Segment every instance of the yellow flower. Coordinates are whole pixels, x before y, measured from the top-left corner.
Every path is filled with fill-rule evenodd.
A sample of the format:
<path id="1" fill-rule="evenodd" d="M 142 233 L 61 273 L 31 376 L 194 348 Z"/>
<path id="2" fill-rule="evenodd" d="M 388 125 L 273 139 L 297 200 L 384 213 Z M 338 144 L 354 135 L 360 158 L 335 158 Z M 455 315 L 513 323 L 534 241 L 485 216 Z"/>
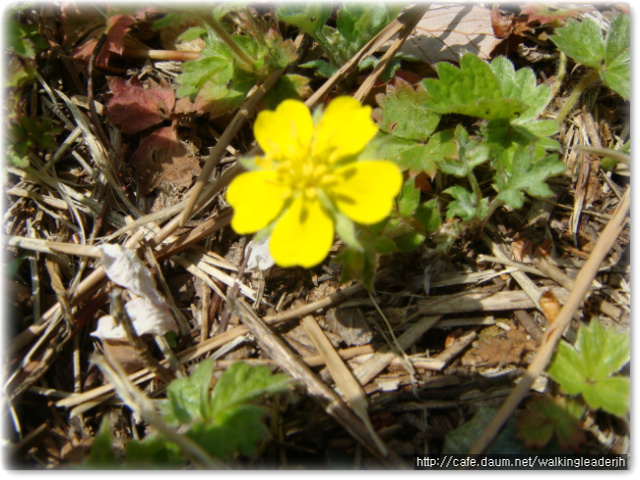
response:
<path id="1" fill-rule="evenodd" d="M 394 199 L 402 186 L 402 174 L 395 164 L 386 160 L 355 161 L 356 157 L 377 132 L 377 127 L 370 117 L 371 107 L 361 105 L 355 98 L 345 96 L 334 99 L 328 106 L 319 122 L 315 126 L 309 108 L 298 100 L 285 100 L 273 111 L 260 111 L 254 126 L 255 138 L 265 154 L 255 159 L 256 170 L 243 173 L 234 179 L 228 189 L 226 199 L 235 211 L 230 225 L 239 234 L 254 233 L 274 224 L 269 243 L 270 253 L 278 265 L 312 267 L 326 258 L 334 239 L 334 225 L 339 214 L 359 224 L 374 224 L 386 218 L 391 211 Z"/>

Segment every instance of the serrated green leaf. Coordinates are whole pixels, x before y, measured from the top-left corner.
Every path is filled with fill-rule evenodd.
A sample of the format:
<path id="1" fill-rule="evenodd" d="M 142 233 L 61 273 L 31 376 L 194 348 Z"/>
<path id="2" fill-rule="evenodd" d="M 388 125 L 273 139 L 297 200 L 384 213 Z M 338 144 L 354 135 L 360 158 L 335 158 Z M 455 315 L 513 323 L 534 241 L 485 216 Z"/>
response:
<path id="1" fill-rule="evenodd" d="M 379 132 L 361 154 L 361 158 L 375 158 L 386 159 L 394 162 L 404 171 L 408 170 L 413 173 L 417 173 L 424 172 L 432 177 L 437 173 L 436 158 L 432 152 L 435 152 L 435 148 L 429 148 L 429 144 L 425 145 L 414 141 L 402 139 L 385 133 Z"/>
<path id="2" fill-rule="evenodd" d="M 320 59 L 317 59 L 306 62 L 298 66 L 301 68 L 315 68 L 318 75 L 322 77 L 327 78 L 331 77 L 339 68 L 330 63 Z"/>
<path id="3" fill-rule="evenodd" d="M 580 419 L 584 412 L 584 407 L 577 403 L 562 397 L 555 399 L 549 396 L 541 397 L 529 402 L 523 417 L 517 424 L 518 433 L 517 437 L 525 441 L 525 445 L 541 448 L 548 444 L 553 434 L 557 436 L 560 446 L 564 449 L 570 448 L 577 452 L 586 441 L 586 436 L 582 428 Z"/>
<path id="4" fill-rule="evenodd" d="M 602 68 L 601 75 L 605 83 L 611 88 L 622 96 L 625 100 L 630 100 L 630 66 L 631 62 L 630 53 L 630 18 L 623 14 L 620 14 L 611 21 L 606 37 L 605 44 L 604 66 Z"/>
<path id="5" fill-rule="evenodd" d="M 456 185 L 445 189 L 442 193 L 446 193 L 452 196 L 454 200 L 450 202 L 447 208 L 447 218 L 449 219 L 457 216 L 466 221 L 468 221 L 475 217 L 482 218 L 483 215 L 479 211 L 479 207 L 476 196 L 461 186 Z"/>
<path id="6" fill-rule="evenodd" d="M 424 233 L 417 231 L 411 231 L 392 238 L 399 250 L 405 252 L 410 252 L 421 246 L 424 242 L 426 236 Z"/>
<path id="7" fill-rule="evenodd" d="M 307 96 L 311 89 L 308 87 L 309 79 L 304 76 L 296 74 L 285 74 L 279 79 L 274 87 L 268 91 L 263 100 L 264 105 L 266 109 L 275 110 L 280 103 L 287 99 L 296 99 L 298 100 Z"/>
<path id="8" fill-rule="evenodd" d="M 424 227 L 427 232 L 432 233 L 436 231 L 441 226 L 442 222 L 438 207 L 437 199 L 433 199 L 418 206 L 414 214 L 414 218 L 420 225 Z"/>
<path id="9" fill-rule="evenodd" d="M 378 237 L 374 243 L 374 247 L 376 252 L 382 255 L 387 255 L 398 251 L 398 247 L 393 240 L 385 237 Z"/>
<path id="10" fill-rule="evenodd" d="M 214 417 L 224 410 L 250 401 L 264 394 L 270 394 L 286 390 L 290 382 L 289 377 L 283 374 L 272 375 L 269 367 L 262 365 L 253 367 L 243 362 L 237 362 L 227 369 L 215 385 L 211 401 L 211 413 Z"/>
<path id="11" fill-rule="evenodd" d="M 554 358 L 548 370 L 549 375 L 556 383 L 560 384 L 564 392 L 571 395 L 577 394 L 581 392 L 584 384 L 585 373 L 583 364 L 577 352 L 567 342 L 559 342 Z"/>
<path id="12" fill-rule="evenodd" d="M 322 28 L 332 12 L 332 7 L 324 2 L 309 2 L 303 5 L 297 4 L 287 4 L 282 6 L 277 9 L 276 14 L 280 19 L 286 23 L 296 26 L 303 31 L 313 36 Z"/>
<path id="13" fill-rule="evenodd" d="M 163 437 L 153 433 L 140 441 L 133 440 L 126 443 L 125 450 L 126 468 L 131 469 L 157 469 L 178 468 L 184 465 L 185 462 L 183 454 L 177 445 L 167 440 Z"/>
<path id="14" fill-rule="evenodd" d="M 585 383 L 581 392 L 584 399 L 589 406 L 594 410 L 601 409 L 618 416 L 624 416 L 630 409 L 630 379 L 619 376 L 616 377 L 604 378 L 597 381 L 593 384 L 589 383 Z"/>
<path id="15" fill-rule="evenodd" d="M 577 62 L 590 67 L 600 68 L 605 57 L 605 44 L 601 29 L 596 23 L 589 19 L 578 21 L 570 19 L 566 27 L 557 29 L 556 34 L 551 36 L 550 38 L 562 52 Z"/>
<path id="16" fill-rule="evenodd" d="M 488 63 L 473 54 L 466 54 L 461 58 L 460 69 L 446 62 L 439 63 L 436 67 L 439 79 L 427 78 L 422 82 L 431 98 L 425 105 L 430 109 L 440 114 L 454 113 L 486 119 L 511 118 L 525 111 L 526 106 L 522 101 L 511 98 L 504 98 L 499 82 Z"/>
<path id="17" fill-rule="evenodd" d="M 597 380 L 608 377 L 619 371 L 630 359 L 630 339 L 628 335 L 624 334 L 617 334 L 610 330 L 605 330 L 600 323 L 593 321 L 587 328 L 583 327 L 579 330 L 576 342 L 576 347 L 582 357 L 585 368 L 585 374 L 589 379 Z"/>
<path id="18" fill-rule="evenodd" d="M 592 321 L 589 327 L 582 326 L 579 330 L 575 348 L 563 341 L 558 346 L 556 354 L 548 370 L 549 376 L 560 385 L 563 391 L 569 394 L 581 394 L 589 406 L 594 409 L 601 408 L 616 415 L 624 415 L 628 410 L 630 399 L 630 384 L 628 378 L 611 376 L 630 360 L 630 345 L 628 335 L 615 333 L 612 329 L 603 329 L 598 321 Z"/>
<path id="19" fill-rule="evenodd" d="M 112 448 L 112 431 L 110 423 L 109 416 L 105 415 L 101 423 L 98 431 L 94 438 L 90 451 L 83 463 L 86 468 L 95 469 L 113 469 L 120 467 L 120 462 L 115 455 Z"/>
<path id="20" fill-rule="evenodd" d="M 200 419 L 207 421 L 211 418 L 211 411 L 209 407 L 209 386 L 213 369 L 213 361 L 206 360 L 200 363 L 192 375 L 186 378 L 180 378 L 171 382 L 167 388 L 167 392 L 168 402 L 163 405 L 163 410 L 165 414 L 165 418 L 169 423 L 178 424 L 188 424 L 195 420 Z"/>
<path id="21" fill-rule="evenodd" d="M 379 118 L 378 125 L 383 132 L 390 133 L 400 138 L 411 140 L 426 141 L 436 128 L 440 120 L 440 115 L 426 108 L 425 104 L 429 97 L 425 90 L 419 87 L 415 90 L 406 82 L 402 80 L 397 80 L 394 86 L 388 86 L 385 94 L 376 95 L 376 101 L 381 108 L 374 113 Z"/>
<path id="22" fill-rule="evenodd" d="M 552 93 L 550 88 L 545 84 L 538 85 L 535 74 L 531 68 L 523 68 L 516 71 L 512 63 L 505 57 L 502 56 L 495 59 L 491 62 L 491 67 L 500 84 L 502 95 L 507 98 L 517 99 L 523 102 L 527 107 L 525 111 L 514 119 L 512 123 L 525 123 L 537 117 L 544 109 L 551 99 Z"/>
<path id="23" fill-rule="evenodd" d="M 525 192 L 533 196 L 544 197 L 552 196 L 553 192 L 546 183 L 546 179 L 562 173 L 566 170 L 566 165 L 558 159 L 557 155 L 551 155 L 535 162 L 531 149 L 519 146 L 515 150 L 512 161 L 511 172 L 505 172 L 506 179 L 498 173 L 495 186 L 499 193 L 497 199 L 515 209 L 522 208 Z"/>
<path id="24" fill-rule="evenodd" d="M 413 177 L 409 177 L 404 184 L 397 199 L 398 207 L 398 213 L 403 217 L 408 217 L 413 213 L 420 203 L 420 190 L 415 185 L 415 180 Z"/>
<path id="25" fill-rule="evenodd" d="M 214 424 L 198 423 L 185 434 L 205 449 L 210 455 L 223 460 L 238 452 L 251 457 L 255 452 L 256 443 L 264 438 L 267 431 L 261 420 L 265 412 L 259 407 L 249 405 L 246 405 L 222 412 L 216 418 Z"/>
<path id="26" fill-rule="evenodd" d="M 478 142 L 469 139 L 469 136 L 464 127 L 458 125 L 455 130 L 455 142 L 457 146 L 458 154 L 454 156 L 450 155 L 444 158 L 438 160 L 438 167 L 444 173 L 462 178 L 465 177 L 472 172 L 474 168 L 489 160 L 489 156 L 490 152 L 489 147 L 486 143 Z"/>
<path id="27" fill-rule="evenodd" d="M 357 50 L 374 36 L 389 23 L 392 18 L 385 4 L 381 2 L 374 2 L 373 4 L 359 3 L 346 3 L 338 10 L 336 26 L 342 37 Z"/>
<path id="28" fill-rule="evenodd" d="M 207 30 L 203 27 L 196 26 L 188 29 L 178 36 L 177 41 L 186 43 L 194 40 L 202 36 L 207 33 Z M 164 18 L 166 19 L 170 16 L 168 15 Z"/>
<path id="29" fill-rule="evenodd" d="M 612 20 L 611 19 L 605 42 L 605 53 L 604 57 L 605 61 L 605 65 L 614 61 L 618 56 L 627 54 L 630 50 L 631 37 L 630 36 L 630 18 L 624 14 L 620 14 Z"/>

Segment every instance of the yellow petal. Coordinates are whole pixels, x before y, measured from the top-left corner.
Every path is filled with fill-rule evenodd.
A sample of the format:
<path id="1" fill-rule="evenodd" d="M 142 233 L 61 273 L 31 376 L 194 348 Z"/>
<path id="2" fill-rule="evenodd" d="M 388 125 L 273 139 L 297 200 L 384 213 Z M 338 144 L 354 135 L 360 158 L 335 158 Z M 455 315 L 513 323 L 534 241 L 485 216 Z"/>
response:
<path id="1" fill-rule="evenodd" d="M 342 212 L 356 222 L 363 224 L 373 224 L 382 220 L 391 212 L 394 199 L 399 192 L 402 185 L 402 175 L 399 169 L 394 163 L 384 160 L 375 160 L 352 163 L 339 168 L 334 171 L 337 181 L 327 192 Z"/>
<path id="2" fill-rule="evenodd" d="M 264 228 L 279 215 L 290 193 L 290 189 L 278 182 L 276 173 L 272 171 L 265 171 L 246 172 L 239 175 L 231 182 L 226 194 L 227 201 L 234 209 L 231 225 L 234 231 L 239 234 L 254 233 Z"/>
<path id="3" fill-rule="evenodd" d="M 309 200 L 305 195 L 300 195 L 276 224 L 270 239 L 270 253 L 277 264 L 284 267 L 301 266 L 307 268 L 313 267 L 323 261 L 328 254 L 334 238 L 334 230 L 332 221 L 317 199 Z"/>
<path id="4" fill-rule="evenodd" d="M 340 159 L 360 153 L 369 141 L 374 137 L 378 129 L 376 125 L 371 118 L 371 107 L 362 105 L 354 97 L 342 96 L 335 99 L 328 105 L 317 127 L 314 142 L 314 156 L 325 156 L 328 163 L 334 163 Z"/>
<path id="5" fill-rule="evenodd" d="M 305 156 L 313 135 L 313 123 L 310 111 L 304 103 L 296 100 L 286 100 L 279 104 L 275 111 L 262 111 L 258 114 L 254 126 L 254 134 L 258 143 L 267 156 L 275 158 L 276 160 L 301 158 Z"/>

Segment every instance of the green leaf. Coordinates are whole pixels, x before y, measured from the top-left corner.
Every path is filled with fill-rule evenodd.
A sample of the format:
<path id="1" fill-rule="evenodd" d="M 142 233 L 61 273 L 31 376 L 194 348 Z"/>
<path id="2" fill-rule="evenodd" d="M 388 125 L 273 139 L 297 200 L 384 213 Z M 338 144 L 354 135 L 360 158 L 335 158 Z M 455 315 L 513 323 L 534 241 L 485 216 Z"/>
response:
<path id="1" fill-rule="evenodd" d="M 410 140 L 426 141 L 436 128 L 440 120 L 440 115 L 426 108 L 425 104 L 429 97 L 427 93 L 420 86 L 415 90 L 405 80 L 397 79 L 394 86 L 387 86 L 386 94 L 380 94 L 376 96 L 376 101 L 381 108 L 373 112 L 378 119 L 378 125 L 383 132 L 392 134 L 397 137 Z"/>
<path id="2" fill-rule="evenodd" d="M 434 152 L 426 145 L 409 140 L 402 139 L 379 131 L 376 136 L 367 146 L 360 156 L 362 158 L 375 158 L 386 159 L 394 162 L 404 171 L 408 170 L 412 173 L 416 173 L 424 172 L 433 178 L 437 172 L 437 167 L 435 161 L 437 153 Z"/>
<path id="3" fill-rule="evenodd" d="M 436 67 L 439 79 L 428 78 L 422 81 L 431 98 L 425 105 L 439 114 L 454 113 L 487 119 L 506 118 L 512 118 L 526 110 L 526 106 L 522 101 L 511 98 L 504 98 L 499 81 L 494 74 L 489 64 L 473 54 L 466 54 L 461 58 L 460 69 L 446 62 L 439 63 Z"/>
<path id="4" fill-rule="evenodd" d="M 625 100 L 630 100 L 630 66 L 631 62 L 630 53 L 630 18 L 623 14 L 620 14 L 611 21 L 609 29 L 606 39 L 604 61 L 604 65 L 601 71 L 601 75 L 605 83 L 611 88 L 622 96 Z"/>
<path id="5" fill-rule="evenodd" d="M 111 427 L 108 415 L 105 415 L 100 426 L 99 430 L 95 436 L 89 453 L 84 462 L 84 467 L 92 469 L 114 469 L 120 467 L 120 462 L 112 451 L 112 440 Z"/>
<path id="6" fill-rule="evenodd" d="M 457 155 L 453 156 L 450 155 L 438 160 L 438 168 L 444 173 L 462 178 L 470 174 L 474 168 L 486 162 L 490 156 L 489 146 L 485 143 L 481 143 L 469 139 L 469 135 L 461 125 L 458 125 L 454 132 L 457 149 Z"/>
<path id="7" fill-rule="evenodd" d="M 491 62 L 491 67 L 500 84 L 502 95 L 506 98 L 510 98 L 520 100 L 528 108 L 514 120 L 514 123 L 525 123 L 537 117 L 544 109 L 551 99 L 552 95 L 552 90 L 545 84 L 538 85 L 534 71 L 530 68 L 522 68 L 516 72 L 512 63 L 505 57 L 502 56 L 495 59 Z"/>
<path id="8" fill-rule="evenodd" d="M 599 379 L 607 377 L 619 371 L 630 359 L 630 339 L 628 335 L 622 334 L 616 334 L 611 331 L 606 331 L 599 322 L 591 322 L 588 328 L 582 328 L 579 330 L 576 342 L 576 348 L 581 353 L 585 370 L 585 374 L 588 378 L 595 379 Z"/>
<path id="9" fill-rule="evenodd" d="M 601 29 L 596 23 L 589 19 L 586 19 L 580 22 L 572 19 L 570 19 L 566 27 L 557 29 L 555 34 L 550 37 L 560 50 L 577 62 L 595 68 L 600 68 L 605 57 L 605 45 Z"/>
<path id="10" fill-rule="evenodd" d="M 210 83 L 219 87 L 224 87 L 232 78 L 234 71 L 234 65 L 233 56 L 230 49 L 222 42 L 218 41 L 212 33 L 205 37 L 205 47 L 201 52 L 202 58 L 186 62 L 182 65 L 182 73 L 176 79 L 180 86 L 175 93 L 179 97 L 183 97 L 187 96 L 194 100 L 206 83 Z"/>
<path id="11" fill-rule="evenodd" d="M 414 215 L 415 220 L 422 226 L 424 227 L 427 232 L 432 233 L 436 231 L 442 224 L 442 220 L 439 211 L 437 199 L 435 198 L 427 202 L 420 204 L 416 209 Z"/>
<path id="12" fill-rule="evenodd" d="M 245 405 L 222 412 L 217 416 L 214 424 L 199 423 L 195 425 L 187 432 L 187 436 L 205 449 L 210 455 L 225 460 L 237 452 L 251 457 L 255 452 L 256 443 L 264 438 L 267 431 L 261 420 L 265 413 L 260 407 Z"/>
<path id="13" fill-rule="evenodd" d="M 398 211 L 401 217 L 408 217 L 413 213 L 420 203 L 420 190 L 415 185 L 415 180 L 413 177 L 409 177 L 404 184 L 397 199 L 398 205 Z"/>
<path id="14" fill-rule="evenodd" d="M 495 187 L 499 193 L 497 199 L 515 209 L 522 208 L 525 192 L 533 196 L 544 197 L 552 196 L 553 192 L 545 182 L 547 178 L 563 173 L 566 169 L 566 165 L 558 159 L 557 155 L 553 155 L 534 161 L 532 149 L 518 146 L 515 151 L 513 158 L 511 172 L 498 173 Z"/>
<path id="15" fill-rule="evenodd" d="M 304 68 L 315 68 L 318 75 L 322 77 L 327 78 L 331 77 L 336 71 L 337 73 L 338 68 L 330 63 L 320 59 L 315 59 L 317 60 L 312 60 L 298 66 Z"/>
<path id="16" fill-rule="evenodd" d="M 406 252 L 410 252 L 421 246 L 424 242 L 426 238 L 426 235 L 420 231 L 414 230 L 400 235 L 393 238 L 393 240 L 397 246 L 400 251 Z"/>
<path id="17" fill-rule="evenodd" d="M 616 415 L 624 415 L 630 408 L 630 384 L 629 379 L 621 376 L 611 377 L 618 371 L 630 360 L 630 339 L 628 335 L 615 333 L 612 329 L 603 329 L 601 324 L 595 320 L 590 323 L 589 327 L 581 326 L 574 348 L 564 341 L 559 344 L 554 358 L 548 370 L 549 376 L 560 385 L 563 391 L 569 394 L 581 394 L 589 406 L 594 409 L 602 409 Z"/>
<path id="18" fill-rule="evenodd" d="M 476 218 L 483 218 L 488 210 L 488 198 L 482 198 L 479 204 L 476 196 L 461 186 L 456 185 L 442 191 L 452 196 L 455 199 L 449 203 L 447 210 L 447 219 L 457 216 L 466 221 Z"/>
<path id="19" fill-rule="evenodd" d="M 206 421 L 212 419 L 212 414 L 209 404 L 209 384 L 211 380 L 214 365 L 212 360 L 205 360 L 200 363 L 192 375 L 187 378 L 180 378 L 173 381 L 167 388 L 167 392 L 168 402 L 163 405 L 166 421 L 175 424 L 188 424 L 195 420 L 200 419 Z"/>
<path id="20" fill-rule="evenodd" d="M 379 79 L 382 83 L 387 82 L 393 78 L 395 74 L 400 68 L 402 66 L 401 62 L 402 60 L 398 54 L 389 61 L 383 71 L 380 75 Z M 368 56 L 358 64 L 358 68 L 361 72 L 369 68 L 375 68 L 381 60 L 373 56 Z"/>
<path id="21" fill-rule="evenodd" d="M 340 47 L 346 51 L 346 58 L 351 57 L 355 53 L 371 39 L 395 17 L 384 3 L 380 2 L 375 2 L 371 4 L 361 3 L 346 3 L 338 10 L 336 22 L 336 26 L 341 38 Z"/>
<path id="22" fill-rule="evenodd" d="M 126 443 L 125 450 L 126 468 L 143 469 L 162 469 L 183 467 L 185 463 L 183 454 L 177 445 L 154 432 L 146 437 L 141 441 L 132 440 Z"/>
<path id="23" fill-rule="evenodd" d="M 536 398 L 529 402 L 523 416 L 517 425 L 518 432 L 517 437 L 523 440 L 528 447 L 542 448 L 550 441 L 554 432 L 562 449 L 570 448 L 577 452 L 587 441 L 585 433 L 581 425 L 581 418 L 584 413 L 584 407 L 577 402 L 561 397 L 555 399 L 550 396 Z"/>
<path id="24" fill-rule="evenodd" d="M 194 40 L 202 36 L 207 33 L 207 30 L 203 27 L 196 26 L 188 29 L 178 36 L 177 41 L 186 43 Z M 165 19 L 169 17 L 168 14 Z"/>
<path id="25" fill-rule="evenodd" d="M 284 391 L 289 387 L 290 381 L 288 376 L 284 374 L 272 375 L 269 367 L 262 365 L 252 367 L 243 362 L 237 362 L 227 369 L 215 385 L 211 402 L 211 413 L 214 417 L 222 411 L 251 401 L 265 394 L 271 394 Z"/>
<path id="26" fill-rule="evenodd" d="M 279 79 L 274 87 L 267 92 L 263 99 L 263 102 L 266 109 L 275 110 L 280 103 L 287 99 L 294 99 L 298 100 L 306 97 L 308 92 L 310 92 L 310 88 L 308 87 L 309 79 L 304 76 L 296 74 L 285 74 Z"/>
<path id="27" fill-rule="evenodd" d="M 337 209 L 333 209 L 332 215 L 334 215 L 336 232 L 346 245 L 356 249 L 363 249 L 357 238 L 355 226 L 354 222 L 348 217 Z"/>
<path id="28" fill-rule="evenodd" d="M 297 27 L 303 31 L 313 36 L 320 31 L 332 13 L 332 7 L 324 2 L 308 2 L 303 5 L 289 3 L 278 8 L 275 14 L 284 22 Z"/>
<path id="29" fill-rule="evenodd" d="M 618 416 L 623 416 L 630 411 L 630 379 L 619 376 L 600 379 L 594 384 L 584 384 L 582 392 L 582 395 L 587 404 L 594 410 L 601 409 Z"/>

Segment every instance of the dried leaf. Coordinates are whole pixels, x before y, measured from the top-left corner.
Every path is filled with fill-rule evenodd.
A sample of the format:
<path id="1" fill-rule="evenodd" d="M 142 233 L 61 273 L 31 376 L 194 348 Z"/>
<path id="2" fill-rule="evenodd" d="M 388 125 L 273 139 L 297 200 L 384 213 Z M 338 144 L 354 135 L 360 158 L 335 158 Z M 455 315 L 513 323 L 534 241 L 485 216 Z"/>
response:
<path id="1" fill-rule="evenodd" d="M 326 319 L 332 332 L 337 333 L 347 346 L 358 346 L 370 343 L 373 338 L 373 332 L 370 325 L 366 320 L 360 310 L 356 308 L 334 308 L 327 310 Z"/>
<path id="2" fill-rule="evenodd" d="M 481 338 L 473 344 L 474 348 L 466 353 L 461 360 L 463 365 L 467 366 L 482 367 L 490 367 L 501 366 L 509 364 L 520 364 L 525 353 L 536 350 L 537 343 L 528 337 L 525 330 L 513 328 L 504 335 L 490 338 Z"/>
<path id="3" fill-rule="evenodd" d="M 245 255 L 249 252 L 249 259 L 248 259 L 246 268 L 249 270 L 253 270 L 257 268 L 263 271 L 268 270 L 276 263 L 270 254 L 268 246 L 270 235 L 257 241 L 251 240 L 245 248 Z M 249 248 L 251 248 L 250 254 Z"/>
<path id="4" fill-rule="evenodd" d="M 121 126 L 123 134 L 134 134 L 160 123 L 167 118 L 174 108 L 175 98 L 173 90 L 168 86 L 157 85 L 154 81 L 149 84 L 150 88 L 145 89 L 137 77 L 133 76 L 129 83 L 118 77 L 107 77 L 108 84 L 113 96 L 107 103 L 107 114 L 110 121 Z"/>
<path id="5" fill-rule="evenodd" d="M 404 53 L 412 55 L 429 64 L 435 64 L 442 61 L 449 61 L 457 63 L 462 55 L 467 52 L 472 53 L 483 59 L 489 59 L 491 53 L 501 40 L 495 36 L 492 21 L 490 9 L 474 5 L 432 5 L 427 11 L 416 27 L 416 33 L 409 36 L 401 49 Z"/>
<path id="6" fill-rule="evenodd" d="M 495 35 L 499 38 L 505 38 L 514 30 L 513 23 L 513 19 L 510 17 L 502 15 L 499 9 L 497 4 L 493 4 L 491 11 L 491 21 L 492 25 Z"/>
<path id="7" fill-rule="evenodd" d="M 163 301 L 155 286 L 151 273 L 144 263 L 139 259 L 135 251 L 118 245 L 110 244 L 105 244 L 101 246 L 102 256 L 100 260 L 106 275 L 111 281 L 141 297 L 153 298 L 158 301 Z"/>
<path id="8" fill-rule="evenodd" d="M 124 47 L 124 37 L 129 28 L 137 21 L 133 16 L 118 14 L 108 18 L 105 32 L 107 36 L 105 43 L 96 57 L 96 65 L 106 67 L 109 61 L 111 54 L 121 55 Z M 74 58 L 87 61 L 95 49 L 100 36 L 101 32 L 97 31 L 86 42 L 72 50 L 71 55 Z"/>
<path id="9" fill-rule="evenodd" d="M 138 335 L 149 334 L 162 335 L 170 331 L 178 331 L 177 324 L 171 315 L 170 310 L 164 299 L 156 289 L 151 273 L 144 263 L 139 259 L 135 251 L 123 247 L 119 245 L 105 244 L 101 248 L 102 252 L 101 263 L 106 275 L 111 281 L 128 290 L 137 297 L 126 303 L 124 307 Z M 103 339 L 114 340 L 127 338 L 125 331 L 111 315 L 100 317 L 96 330 L 90 335 Z"/>
<path id="10" fill-rule="evenodd" d="M 536 23 L 543 25 L 551 25 L 556 26 L 563 25 L 569 18 L 577 18 L 582 11 L 587 11 L 590 7 L 572 8 L 568 9 L 551 7 L 547 5 L 534 3 L 524 6 L 521 10 L 520 15 L 526 17 L 529 25 Z"/>
<path id="11" fill-rule="evenodd" d="M 551 290 L 546 290 L 541 296 L 539 300 L 540 305 L 547 320 L 551 324 L 554 322 L 557 316 L 561 309 L 561 305 L 560 304 Z"/>
<path id="12" fill-rule="evenodd" d="M 188 150 L 178 139 L 176 125 L 172 124 L 171 126 L 159 128 L 142 141 L 140 145 L 131 158 L 131 163 L 140 182 L 140 189 L 143 196 L 150 193 L 164 181 L 168 181 L 178 188 L 190 187 L 194 173 L 200 173 L 200 166 L 196 156 L 189 154 Z"/>
<path id="13" fill-rule="evenodd" d="M 515 241 L 511 243 L 511 250 L 515 260 L 519 262 L 523 261 L 525 257 L 530 256 L 532 251 L 532 242 L 526 239 L 522 240 Z"/>

